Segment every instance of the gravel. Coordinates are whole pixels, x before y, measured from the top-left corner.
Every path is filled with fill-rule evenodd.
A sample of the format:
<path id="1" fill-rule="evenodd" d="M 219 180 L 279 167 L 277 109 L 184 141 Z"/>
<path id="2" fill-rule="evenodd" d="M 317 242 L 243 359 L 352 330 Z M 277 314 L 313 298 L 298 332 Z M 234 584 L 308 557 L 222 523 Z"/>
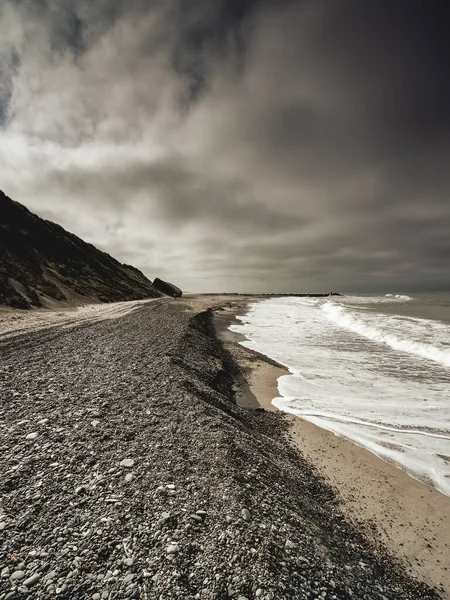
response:
<path id="1" fill-rule="evenodd" d="M 401 568 L 343 517 L 333 492 L 317 475 L 312 466 L 285 441 L 286 422 L 281 414 L 247 411 L 235 405 L 233 388 L 236 366 L 215 335 L 211 311 L 198 312 L 196 301 L 162 300 L 148 304 L 119 319 L 87 324 L 72 328 L 51 328 L 0 341 L 0 391 L 3 413 L 0 429 L 0 524 L 0 600 L 37 599 L 136 599 L 265 600 L 349 600 L 430 600 L 438 597 L 437 592 L 408 578 Z"/>

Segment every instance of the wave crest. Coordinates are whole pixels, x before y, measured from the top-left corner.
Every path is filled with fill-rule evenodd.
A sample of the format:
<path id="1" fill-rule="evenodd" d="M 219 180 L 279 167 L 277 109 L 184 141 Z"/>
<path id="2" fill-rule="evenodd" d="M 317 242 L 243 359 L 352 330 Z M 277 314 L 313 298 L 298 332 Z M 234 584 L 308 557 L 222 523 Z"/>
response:
<path id="1" fill-rule="evenodd" d="M 407 295 L 397 294 L 392 294 L 388 293 L 384 296 L 390 298 L 404 301 L 408 301 L 413 300 L 413 298 Z"/>
<path id="2" fill-rule="evenodd" d="M 326 302 L 320 307 L 330 321 L 337 325 L 353 332 L 373 341 L 385 344 L 396 350 L 404 352 L 437 362 L 445 366 L 450 366 L 450 349 L 442 349 L 427 343 L 421 342 L 391 334 L 365 322 L 361 319 L 352 315 L 342 307 L 336 305 L 331 302 Z"/>

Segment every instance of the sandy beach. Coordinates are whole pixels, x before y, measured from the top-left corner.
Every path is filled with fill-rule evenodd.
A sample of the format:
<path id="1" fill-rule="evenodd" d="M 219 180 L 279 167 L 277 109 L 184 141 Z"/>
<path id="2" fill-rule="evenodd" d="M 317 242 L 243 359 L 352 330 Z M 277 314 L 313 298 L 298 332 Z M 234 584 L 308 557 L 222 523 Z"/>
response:
<path id="1" fill-rule="evenodd" d="M 450 598 L 450 497 L 410 477 L 406 472 L 347 440 L 298 417 L 284 414 L 290 426 L 286 437 L 310 462 L 335 490 L 342 510 L 347 517 L 364 528 L 369 539 L 384 546 L 405 568 L 412 576 L 440 589 L 443 598 Z M 224 330 L 234 321 L 234 310 L 230 309 L 217 317 L 222 338 L 240 365 L 244 375 L 238 400 L 243 406 L 260 407 L 267 411 L 279 411 L 270 401 L 279 395 L 277 384 L 278 377 L 288 374 L 287 369 L 240 345 L 243 335 Z M 243 314 L 242 307 L 236 314 Z"/>

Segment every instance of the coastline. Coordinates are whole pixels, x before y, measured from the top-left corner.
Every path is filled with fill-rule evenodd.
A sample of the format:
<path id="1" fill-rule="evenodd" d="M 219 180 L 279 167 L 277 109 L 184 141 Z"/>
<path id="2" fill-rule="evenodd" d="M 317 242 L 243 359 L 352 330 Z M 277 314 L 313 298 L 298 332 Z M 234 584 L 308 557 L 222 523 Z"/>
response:
<path id="1" fill-rule="evenodd" d="M 363 529 L 368 538 L 377 544 L 383 545 L 394 558 L 399 561 L 410 575 L 440 590 L 442 598 L 450 598 L 450 567 L 447 562 L 450 552 L 450 497 L 413 478 L 400 468 L 379 458 L 374 454 L 344 438 L 293 415 L 282 413 L 289 427 L 285 435 L 286 442 L 298 449 L 335 491 L 341 508 L 346 517 Z M 240 368 L 242 375 L 236 401 L 245 407 L 253 408 L 259 407 L 269 412 L 281 413 L 272 403 L 272 399 L 279 396 L 277 378 L 290 373 L 285 367 L 239 344 L 245 337 L 230 331 L 224 334 L 224 327 L 232 323 L 236 315 L 245 313 L 243 308 L 228 311 L 226 317 L 216 317 L 218 333 Z"/>
<path id="2" fill-rule="evenodd" d="M 250 375 L 262 363 L 278 368 L 276 364 L 234 342 L 219 341 L 213 315 L 243 311 L 252 298 L 196 297 L 175 300 L 163 299 L 147 303 L 121 317 L 79 323 L 80 327 L 53 326 L 0 340 L 1 377 L 0 392 L 4 399 L 4 425 L 0 430 L 0 442 L 4 450 L 0 471 L 2 502 L 0 509 L 0 600 L 28 593 L 33 597 L 52 598 L 57 592 L 62 599 L 121 597 L 141 599 L 172 598 L 187 599 L 310 600 L 315 597 L 336 600 L 438 600 L 440 591 L 409 575 L 405 568 L 343 511 L 336 494 L 312 461 L 286 440 L 290 433 L 289 421 L 282 412 L 243 408 L 244 397 L 236 393 L 245 379 L 253 402 L 273 395 L 276 369 L 266 369 L 258 391 Z M 247 372 L 235 361 L 239 354 Z"/>

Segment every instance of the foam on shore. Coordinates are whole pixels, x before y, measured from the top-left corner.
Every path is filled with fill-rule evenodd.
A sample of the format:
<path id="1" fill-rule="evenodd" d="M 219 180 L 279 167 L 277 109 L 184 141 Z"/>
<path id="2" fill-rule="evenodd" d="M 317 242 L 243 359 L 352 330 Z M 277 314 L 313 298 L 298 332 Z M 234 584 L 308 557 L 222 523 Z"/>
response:
<path id="1" fill-rule="evenodd" d="M 292 375 L 281 377 L 278 382 L 280 396 L 272 402 L 279 409 L 301 417 L 348 439 L 406 470 L 410 474 L 450 496 L 450 373 L 446 363 L 449 350 L 445 348 L 448 325 L 434 321 L 391 315 L 383 315 L 365 308 L 371 302 L 376 304 L 377 298 L 366 301 L 356 297 L 342 305 L 330 301 L 298 298 L 278 298 L 251 305 L 248 314 L 239 318 L 242 324 L 230 326 L 232 330 L 245 335 L 247 339 L 242 344 L 260 352 L 288 367 Z M 382 302 L 409 302 L 406 298 L 381 297 Z M 359 308 L 352 313 L 352 304 Z"/>

